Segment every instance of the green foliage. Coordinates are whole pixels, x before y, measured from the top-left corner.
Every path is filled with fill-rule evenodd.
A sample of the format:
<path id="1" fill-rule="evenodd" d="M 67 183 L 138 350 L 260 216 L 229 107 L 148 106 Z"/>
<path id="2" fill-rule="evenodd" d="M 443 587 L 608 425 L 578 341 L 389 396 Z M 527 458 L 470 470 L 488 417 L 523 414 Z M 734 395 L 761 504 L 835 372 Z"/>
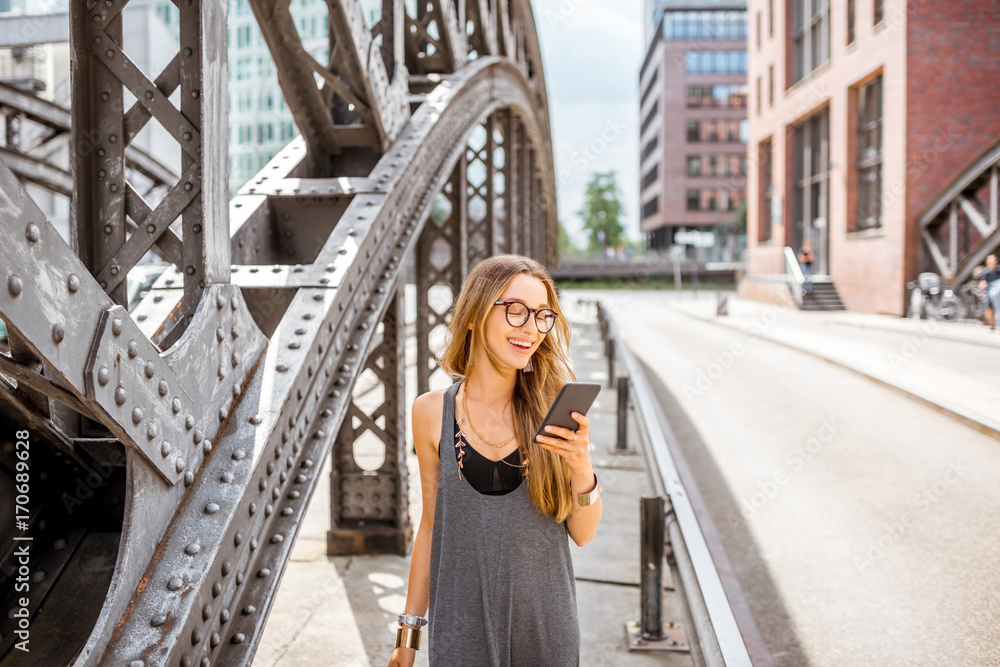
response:
<path id="1" fill-rule="evenodd" d="M 582 210 L 577 213 L 583 221 L 583 227 L 588 236 L 588 251 L 599 251 L 608 246 L 613 247 L 624 244 L 627 240 L 620 220 L 623 210 L 619 193 L 614 170 L 603 173 L 595 173 L 587 185 L 585 202 Z"/>
<path id="2" fill-rule="evenodd" d="M 567 232 L 563 223 L 559 221 L 558 253 L 561 260 L 570 260 L 580 258 L 581 252 L 579 248 L 574 245 Z"/>

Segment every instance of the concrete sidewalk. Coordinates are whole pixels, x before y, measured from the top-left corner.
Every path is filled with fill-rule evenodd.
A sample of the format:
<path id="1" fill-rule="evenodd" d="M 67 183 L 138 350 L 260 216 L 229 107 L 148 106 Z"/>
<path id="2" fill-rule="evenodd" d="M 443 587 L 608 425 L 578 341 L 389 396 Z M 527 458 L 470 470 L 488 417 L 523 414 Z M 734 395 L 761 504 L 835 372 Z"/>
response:
<path id="1" fill-rule="evenodd" d="M 681 314 L 737 330 L 748 339 L 759 337 L 806 352 L 858 373 L 894 389 L 967 425 L 1000 440 L 1000 334 L 978 323 L 949 323 L 843 311 L 813 312 L 742 299 L 728 293 L 728 316 L 716 315 L 717 297 L 716 293 L 684 294 L 662 292 L 660 302 Z"/>
<path id="2" fill-rule="evenodd" d="M 257 667 L 386 666 L 392 651 L 396 615 L 404 606 L 409 557 L 388 556 L 326 557 L 325 550 L 329 516 L 329 486 L 330 458 L 324 463 L 324 482 L 312 499 L 283 578 L 254 661 Z M 615 453 L 617 391 L 605 386 L 590 413 L 597 473 L 603 488 L 603 516 L 596 538 L 583 549 L 572 545 L 582 637 L 581 664 L 590 667 L 633 667 L 694 664 L 689 653 L 630 653 L 627 648 L 625 623 L 639 618 L 639 504 L 641 496 L 653 492 L 642 455 Z M 573 328 L 571 357 L 577 380 L 607 383 L 607 363 L 592 308 L 577 309 L 573 298 L 563 304 Z M 664 619 L 685 623 L 683 602 L 676 597 L 665 568 Z M 409 456 L 411 519 L 418 526 L 420 514 L 419 473 L 414 455 Z M 414 367 L 407 370 L 407 387 L 416 387 Z M 630 411 L 629 437 L 637 437 L 634 413 Z M 427 650 L 420 650 L 416 665 L 427 665 Z"/>

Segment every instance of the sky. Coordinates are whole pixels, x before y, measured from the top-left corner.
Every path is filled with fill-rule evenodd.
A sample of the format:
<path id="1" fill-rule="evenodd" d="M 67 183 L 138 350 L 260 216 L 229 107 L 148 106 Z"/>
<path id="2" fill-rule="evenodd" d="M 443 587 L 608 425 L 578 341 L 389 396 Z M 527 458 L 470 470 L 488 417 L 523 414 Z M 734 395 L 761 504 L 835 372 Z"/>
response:
<path id="1" fill-rule="evenodd" d="M 554 150 L 559 218 L 577 247 L 586 247 L 579 213 L 583 204 L 586 183 L 594 172 L 615 170 L 624 210 L 622 222 L 629 238 L 639 240 L 638 218 L 639 206 L 639 158 L 638 73 L 644 54 L 642 12 L 643 0 L 532 0 L 547 86 Z"/>

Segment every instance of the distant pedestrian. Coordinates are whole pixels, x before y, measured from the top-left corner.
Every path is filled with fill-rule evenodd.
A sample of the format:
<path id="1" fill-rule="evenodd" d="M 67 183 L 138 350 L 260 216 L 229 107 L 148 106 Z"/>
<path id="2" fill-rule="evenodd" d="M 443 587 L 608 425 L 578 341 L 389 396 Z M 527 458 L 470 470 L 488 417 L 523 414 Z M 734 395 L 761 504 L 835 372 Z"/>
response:
<path id="1" fill-rule="evenodd" d="M 574 430 L 557 427 L 535 441 L 534 433 L 564 383 L 575 379 L 568 360 L 570 328 L 563 317 L 551 277 L 539 262 L 519 255 L 498 255 L 480 262 L 470 273 L 456 301 L 440 365 L 455 381 L 449 388 L 419 395 L 412 406 L 412 431 L 419 464 L 423 510 L 412 551 L 406 600 L 389 667 L 412 667 L 422 625 L 429 623 L 428 659 L 432 667 L 518 667 L 523 666 L 578 667 L 581 641 L 570 540 L 581 546 L 593 539 L 602 513 L 597 480 L 590 457 L 589 418 L 572 413 L 579 426 Z"/>
<path id="2" fill-rule="evenodd" d="M 996 316 L 998 311 L 1000 311 L 1000 268 L 998 268 L 997 255 L 991 254 L 986 257 L 986 268 L 981 277 L 980 287 L 986 290 L 985 301 L 986 299 L 986 307 L 987 321 L 992 331 L 996 327 Z"/>
<path id="3" fill-rule="evenodd" d="M 799 253 L 798 258 L 804 278 L 803 287 L 803 293 L 808 295 L 812 290 L 812 281 L 814 256 L 811 241 L 805 240 Z"/>

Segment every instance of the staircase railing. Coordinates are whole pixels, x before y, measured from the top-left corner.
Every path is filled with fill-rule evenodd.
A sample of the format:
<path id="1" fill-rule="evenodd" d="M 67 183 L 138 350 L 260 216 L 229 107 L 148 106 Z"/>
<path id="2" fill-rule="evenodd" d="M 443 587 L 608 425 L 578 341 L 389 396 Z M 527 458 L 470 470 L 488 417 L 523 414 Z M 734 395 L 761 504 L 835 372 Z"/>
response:
<path id="1" fill-rule="evenodd" d="M 785 272 L 790 290 L 797 306 L 801 308 L 803 296 L 802 293 L 802 287 L 805 281 L 804 275 L 792 248 L 788 246 L 784 246 Z"/>

